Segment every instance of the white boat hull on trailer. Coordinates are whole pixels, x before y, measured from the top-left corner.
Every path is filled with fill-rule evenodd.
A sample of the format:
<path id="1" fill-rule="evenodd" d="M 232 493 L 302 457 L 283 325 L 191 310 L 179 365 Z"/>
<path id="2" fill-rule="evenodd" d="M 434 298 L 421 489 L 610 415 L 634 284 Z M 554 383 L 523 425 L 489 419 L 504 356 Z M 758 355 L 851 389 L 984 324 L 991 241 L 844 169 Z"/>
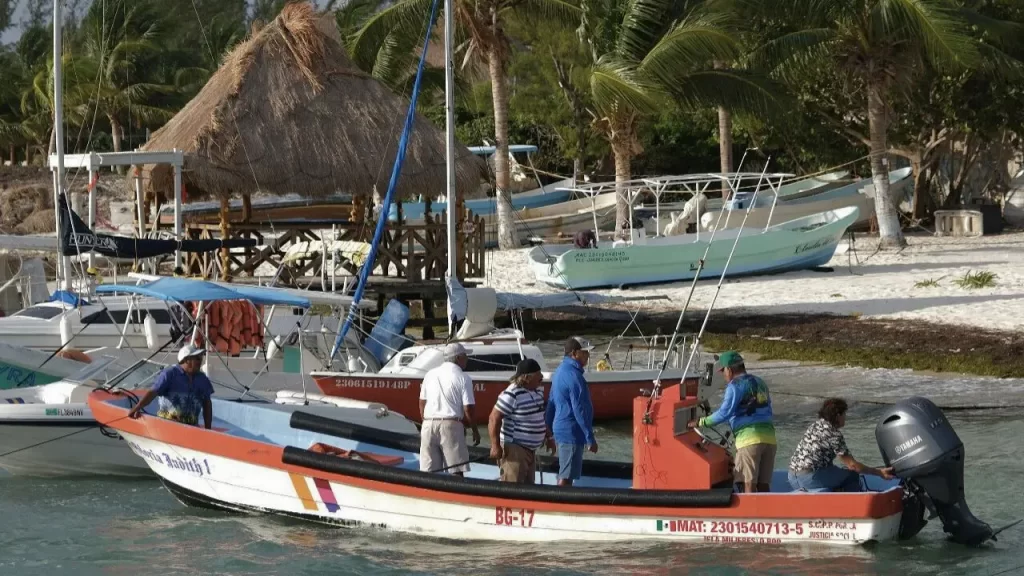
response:
<path id="1" fill-rule="evenodd" d="M 578 249 L 571 245 L 536 247 L 527 254 L 530 264 L 538 280 L 553 286 L 572 289 L 679 281 L 692 279 L 699 269 L 699 262 L 704 258 L 702 276 L 715 277 L 725 272 L 727 276 L 762 274 L 812 268 L 826 263 L 832 258 L 839 242 L 849 226 L 857 219 L 859 211 L 855 206 L 809 216 L 763 229 L 738 228 L 716 232 L 712 242 L 711 232 L 656 238 L 629 245 L 602 247 L 594 249 Z M 738 233 L 740 237 L 730 263 L 729 258 Z"/>

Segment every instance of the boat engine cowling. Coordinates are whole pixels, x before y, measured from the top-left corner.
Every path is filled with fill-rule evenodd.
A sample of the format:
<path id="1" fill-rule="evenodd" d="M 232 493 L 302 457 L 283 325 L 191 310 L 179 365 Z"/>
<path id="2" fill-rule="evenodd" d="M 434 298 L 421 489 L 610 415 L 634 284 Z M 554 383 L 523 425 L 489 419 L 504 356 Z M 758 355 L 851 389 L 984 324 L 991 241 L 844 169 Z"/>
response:
<path id="1" fill-rule="evenodd" d="M 897 403 L 885 412 L 875 430 L 876 440 L 884 461 L 903 482 L 909 493 L 905 499 L 904 518 L 901 527 L 901 536 L 910 537 L 924 525 L 922 504 L 941 520 L 945 531 L 953 541 L 971 546 L 978 546 L 994 536 L 992 528 L 974 516 L 966 503 L 964 489 L 964 446 L 940 409 L 927 398 L 913 397 Z"/>

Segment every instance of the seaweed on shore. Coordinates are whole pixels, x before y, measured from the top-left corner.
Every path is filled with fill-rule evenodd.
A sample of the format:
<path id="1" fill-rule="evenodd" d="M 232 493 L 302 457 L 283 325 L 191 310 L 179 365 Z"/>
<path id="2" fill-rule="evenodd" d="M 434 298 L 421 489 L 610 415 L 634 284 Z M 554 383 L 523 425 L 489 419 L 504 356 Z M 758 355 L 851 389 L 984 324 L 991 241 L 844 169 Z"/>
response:
<path id="1" fill-rule="evenodd" d="M 712 351 L 735 349 L 757 354 L 762 359 L 780 359 L 874 368 L 906 369 L 1000 377 L 1024 377 L 1024 337 L 1018 334 L 988 331 L 968 326 L 938 324 L 916 320 L 894 319 L 869 319 L 823 314 L 787 314 L 781 315 L 714 313 L 708 325 L 703 346 Z M 526 333 L 532 339 L 560 339 L 575 333 L 609 337 L 619 335 L 630 320 L 627 313 L 611 310 L 592 310 L 585 314 L 569 311 L 538 311 L 535 315 L 524 318 Z M 678 317 L 675 313 L 658 313 L 638 316 L 637 322 L 648 336 L 658 331 L 663 334 L 671 333 Z M 694 311 L 684 323 L 683 333 L 695 333 L 703 319 L 704 312 Z"/>

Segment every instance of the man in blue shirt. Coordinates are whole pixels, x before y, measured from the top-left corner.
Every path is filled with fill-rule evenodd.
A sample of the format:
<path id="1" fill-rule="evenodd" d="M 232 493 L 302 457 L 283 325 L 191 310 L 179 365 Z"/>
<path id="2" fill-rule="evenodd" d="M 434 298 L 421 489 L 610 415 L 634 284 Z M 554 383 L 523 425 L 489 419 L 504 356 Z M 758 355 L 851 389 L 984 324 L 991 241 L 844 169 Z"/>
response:
<path id="1" fill-rule="evenodd" d="M 598 446 L 593 429 L 593 406 L 588 386 L 583 372 L 593 348 L 588 341 L 578 337 L 571 337 L 566 343 L 564 349 L 565 357 L 552 376 L 552 384 L 545 415 L 545 422 L 556 443 L 559 461 L 558 486 L 571 486 L 574 480 L 581 478 L 584 446 L 588 446 L 591 452 L 597 453 Z"/>
<path id="2" fill-rule="evenodd" d="M 144 408 L 155 399 L 160 398 L 157 416 L 191 425 L 198 425 L 199 411 L 203 413 L 205 429 L 211 429 L 213 418 L 211 397 L 213 393 L 212 383 L 201 370 L 205 351 L 192 345 L 186 345 L 178 352 L 178 365 L 168 367 L 157 376 L 151 388 L 129 413 L 129 417 L 138 418 Z"/>

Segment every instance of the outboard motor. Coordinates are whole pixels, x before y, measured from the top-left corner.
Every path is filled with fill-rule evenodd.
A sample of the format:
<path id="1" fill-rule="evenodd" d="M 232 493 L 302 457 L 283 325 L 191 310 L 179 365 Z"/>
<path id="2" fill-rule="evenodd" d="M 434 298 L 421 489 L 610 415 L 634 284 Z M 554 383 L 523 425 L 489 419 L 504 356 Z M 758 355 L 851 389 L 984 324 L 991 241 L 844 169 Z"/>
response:
<path id="1" fill-rule="evenodd" d="M 975 547 L 996 536 L 993 529 L 972 514 L 965 500 L 964 487 L 964 445 L 937 406 L 929 400 L 921 397 L 913 397 L 896 404 L 887 410 L 875 430 L 876 440 L 885 463 L 902 479 L 908 492 L 904 499 L 904 517 L 901 521 L 900 537 L 911 537 L 925 525 L 922 504 L 941 519 L 944 531 L 956 542 Z"/>

